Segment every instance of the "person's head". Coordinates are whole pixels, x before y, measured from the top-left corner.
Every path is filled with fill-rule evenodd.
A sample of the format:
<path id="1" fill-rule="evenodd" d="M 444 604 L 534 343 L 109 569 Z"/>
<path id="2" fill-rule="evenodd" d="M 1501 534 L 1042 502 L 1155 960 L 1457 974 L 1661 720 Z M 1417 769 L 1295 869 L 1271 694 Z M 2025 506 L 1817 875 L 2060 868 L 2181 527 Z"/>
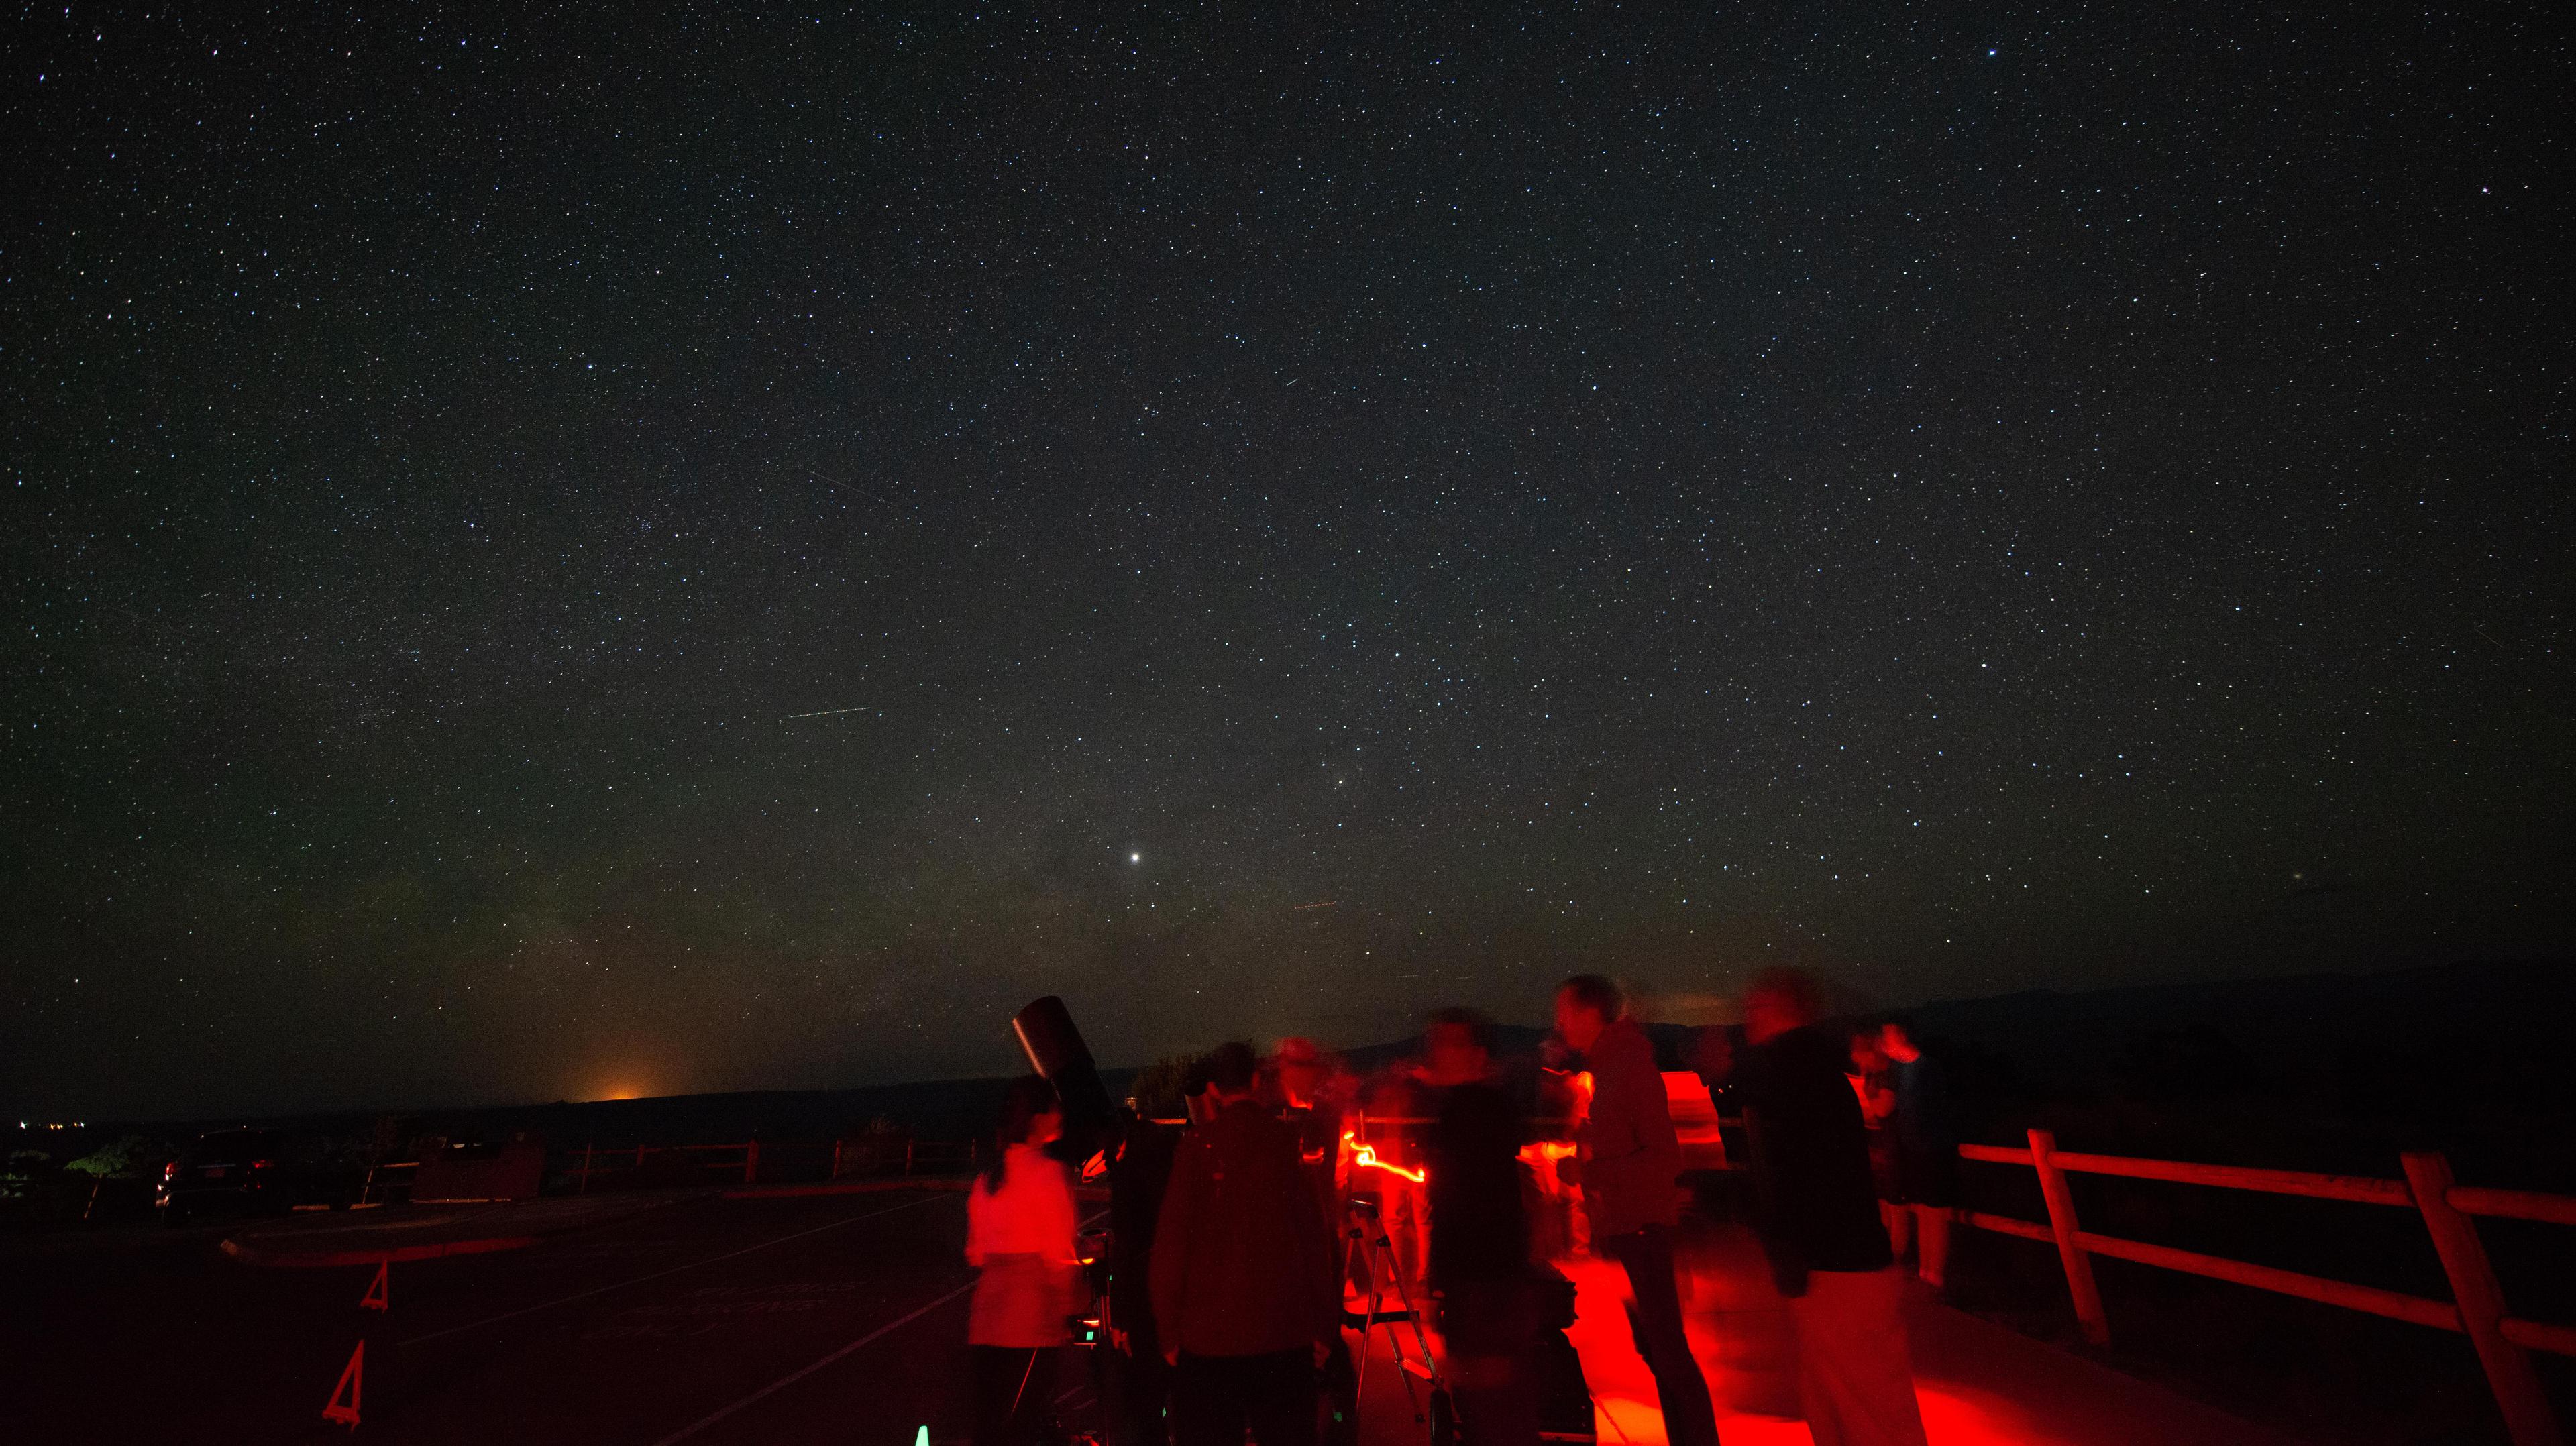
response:
<path id="1" fill-rule="evenodd" d="M 1878 1043 L 1881 1051 L 1886 1058 L 1897 1063 L 1911 1064 L 1922 1056 L 1920 1049 L 1913 1040 L 1907 1027 L 1900 1021 L 1889 1021 L 1881 1026 Z"/>
<path id="2" fill-rule="evenodd" d="M 1569 978 L 1560 985 L 1555 996 L 1555 1024 L 1557 1033 L 1576 1051 L 1588 1050 L 1610 1024 L 1620 1017 L 1625 1002 L 1619 987 L 1604 976 L 1585 974 Z"/>
<path id="3" fill-rule="evenodd" d="M 1013 1146 L 1050 1144 L 1060 1137 L 1062 1124 L 1061 1104 L 1053 1086 L 1042 1077 L 1032 1074 L 1013 1080 L 1005 1091 L 995 1131 L 997 1148 L 985 1172 L 992 1188 L 999 1188 L 1006 1155 Z"/>
<path id="4" fill-rule="evenodd" d="M 1748 1043 L 1759 1044 L 1797 1028 L 1813 1023 L 1821 1011 L 1821 994 L 1814 980 L 1802 971 L 1787 967 L 1763 971 L 1749 986 L 1744 1001 L 1744 1021 Z"/>
<path id="5" fill-rule="evenodd" d="M 1436 1085 L 1453 1085 L 1483 1078 L 1490 1072 L 1493 1041 L 1492 1021 L 1480 1012 L 1469 1008 L 1445 1008 L 1430 1016 L 1424 1033 L 1424 1053 L 1427 1078 Z"/>
<path id="6" fill-rule="evenodd" d="M 1690 1056 L 1690 1068 L 1714 1089 L 1731 1079 L 1735 1063 L 1736 1047 L 1732 1031 L 1728 1026 L 1711 1025 L 1699 1029 L 1693 1038 Z"/>
<path id="7" fill-rule="evenodd" d="M 1313 1105 L 1327 1071 L 1322 1051 L 1312 1040 L 1301 1037 L 1291 1037 L 1280 1040 L 1273 1058 L 1281 1091 L 1290 1105 L 1304 1107 Z"/>
<path id="8" fill-rule="evenodd" d="M 1889 1058 L 1882 1050 L 1878 1031 L 1855 1031 L 1849 1038 L 1849 1051 L 1851 1066 L 1854 1071 L 1864 1075 L 1884 1070 Z"/>
<path id="9" fill-rule="evenodd" d="M 1250 1097 L 1254 1091 L 1260 1062 L 1251 1045 L 1241 1041 L 1229 1041 L 1219 1046 L 1207 1056 L 1203 1066 L 1207 1092 L 1217 1104 L 1230 1104 Z"/>

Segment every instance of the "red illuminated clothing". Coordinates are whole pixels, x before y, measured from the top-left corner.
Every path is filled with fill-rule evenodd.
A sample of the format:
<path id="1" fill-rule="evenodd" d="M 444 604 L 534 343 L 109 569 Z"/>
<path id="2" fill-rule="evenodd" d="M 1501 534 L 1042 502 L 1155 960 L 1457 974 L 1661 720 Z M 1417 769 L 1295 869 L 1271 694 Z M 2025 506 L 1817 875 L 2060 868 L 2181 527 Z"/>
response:
<path id="1" fill-rule="evenodd" d="M 1585 1206 L 1594 1239 L 1634 1232 L 1652 1224 L 1673 1225 L 1679 1222 L 1681 1153 L 1662 1076 L 1656 1066 L 1651 1042 L 1634 1022 L 1623 1019 L 1608 1025 L 1585 1054 L 1594 1092 L 1581 1134 L 1581 1181 Z"/>
<path id="2" fill-rule="evenodd" d="M 1028 1348 L 1058 1345 L 1068 1338 L 1067 1319 L 1080 1306 L 1079 1269 L 1074 1252 L 1077 1221 L 1068 1169 L 1039 1147 L 1019 1144 L 1007 1150 L 999 1191 L 979 1174 L 969 1194 L 968 1263 L 982 1269 L 971 1304 L 968 1340 L 975 1345 Z"/>
<path id="3" fill-rule="evenodd" d="M 1815 1271 L 1805 1293 L 1787 1302 L 1798 1349 L 1798 1383 L 1802 1411 L 1816 1446 L 1925 1446 L 1926 1438 L 1911 1375 L 1909 1346 L 1900 1311 L 1902 1280 L 1897 1271 L 1886 1269 L 1860 1272 Z"/>

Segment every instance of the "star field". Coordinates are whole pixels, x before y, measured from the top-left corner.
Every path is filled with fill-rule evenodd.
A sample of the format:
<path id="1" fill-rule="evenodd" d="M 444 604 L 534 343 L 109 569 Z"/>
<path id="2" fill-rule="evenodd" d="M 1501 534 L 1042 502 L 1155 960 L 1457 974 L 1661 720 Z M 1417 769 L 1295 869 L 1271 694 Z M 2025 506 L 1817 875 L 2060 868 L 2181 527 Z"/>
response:
<path id="1" fill-rule="evenodd" d="M 1008 1068 L 1007 1011 L 1062 992 L 1107 1060 L 1291 1029 L 1362 1044 L 1455 1000 L 1535 1019 L 1556 976 L 1591 967 L 1690 996 L 1796 960 L 1881 1000 L 2568 951 L 2571 775 L 2567 30 L 2551 8 L 2391 9 L 2336 21 L 2273 10 L 1950 4 L 1869 12 L 1761 4 L 1679 19 L 1602 6 L 1334 12 L 617 9 L 194 16 L 74 5 L 23 11 L 5 41 L 11 194 L 0 228 L 0 394 L 7 401 L 5 1103 L 106 1116 L 816 1085 Z"/>

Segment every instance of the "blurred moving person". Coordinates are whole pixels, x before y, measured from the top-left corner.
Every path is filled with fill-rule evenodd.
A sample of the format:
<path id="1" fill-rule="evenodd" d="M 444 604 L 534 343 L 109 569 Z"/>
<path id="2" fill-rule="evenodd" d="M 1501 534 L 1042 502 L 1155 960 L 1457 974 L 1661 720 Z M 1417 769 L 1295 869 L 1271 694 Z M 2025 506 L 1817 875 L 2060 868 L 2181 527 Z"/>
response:
<path id="1" fill-rule="evenodd" d="M 975 1179 L 969 1192 L 967 1262 L 981 1271 L 972 1296 L 968 1331 L 972 1368 L 974 1446 L 1031 1446 L 1052 1437 L 1051 1413 L 1057 1358 L 1069 1335 L 1068 1319 L 1085 1304 L 1075 1244 L 1078 1227 L 1070 1171 L 1046 1150 L 1061 1134 L 1062 1112 L 1055 1090 L 1042 1077 L 1032 1075 L 1013 1081 L 1005 1093 L 992 1162 Z"/>
<path id="2" fill-rule="evenodd" d="M 1343 1218 L 1343 1181 L 1347 1168 L 1342 1138 L 1344 1119 L 1357 1082 L 1312 1039 L 1292 1035 L 1279 1041 L 1263 1074 L 1263 1100 L 1298 1137 L 1301 1159 L 1326 1226 L 1328 1257 L 1338 1271 L 1342 1253 L 1335 1235 Z M 1319 1377 L 1322 1411 L 1319 1427 L 1321 1446 L 1354 1446 L 1358 1439 L 1357 1371 L 1344 1334 L 1335 1330 Z"/>
<path id="3" fill-rule="evenodd" d="M 1168 1446 L 1167 1401 L 1169 1368 L 1157 1338 L 1149 1286 L 1151 1251 L 1157 1220 L 1187 1113 L 1187 1075 L 1160 1067 L 1139 1078 L 1137 1095 L 1130 1101 L 1135 1117 L 1109 1169 L 1111 1358 L 1103 1381 L 1114 1446 Z"/>
<path id="4" fill-rule="evenodd" d="M 1890 1063 L 1882 1049 L 1878 1029 L 1864 1029 L 1850 1034 L 1847 1076 L 1859 1100 L 1864 1125 L 1873 1187 L 1894 1257 L 1903 1258 L 1911 1232 L 1911 1215 L 1904 1192 L 1896 1131 L 1892 1123 L 1898 1102 L 1891 1086 Z"/>
<path id="5" fill-rule="evenodd" d="M 1264 1101 L 1299 1131 L 1305 1157 L 1310 1165 L 1337 1157 L 1340 1125 L 1355 1085 L 1344 1067 L 1310 1038 L 1293 1036 L 1280 1039 L 1263 1075 Z"/>
<path id="6" fill-rule="evenodd" d="M 1654 1377 L 1670 1446 L 1716 1446 L 1718 1439 L 1710 1393 L 1689 1345 L 1675 1275 L 1673 1232 L 1679 1220 L 1681 1153 L 1652 1045 L 1640 1027 L 1627 1017 L 1619 987 L 1598 975 L 1578 975 L 1559 985 L 1554 1005 L 1558 1036 L 1584 1057 L 1593 1082 L 1588 1114 L 1580 1132 L 1581 1187 L 1594 1253 L 1620 1261 L 1631 1284 L 1630 1320 L 1637 1345 Z"/>
<path id="7" fill-rule="evenodd" d="M 1817 1446 L 1924 1446 L 1925 1434 L 1912 1384 L 1908 1346 L 1899 1310 L 1902 1287 L 1874 1191 L 1860 1100 L 1843 1073 L 1848 1051 L 1815 1027 L 1820 993 L 1812 980 L 1795 970 L 1772 970 L 1758 976 L 1745 999 L 1747 1050 L 1738 1070 L 1739 1091 L 1746 1107 L 1756 1183 L 1756 1227 L 1792 1320 L 1802 1410 Z"/>
<path id="8" fill-rule="evenodd" d="M 1466 1446 L 1534 1446 L 1538 1438 L 1538 1383 L 1532 1359 L 1540 1321 L 1519 1152 L 1525 1135 L 1520 1111 L 1494 1077 L 1491 1020 L 1471 1009 L 1446 1009 L 1432 1015 L 1425 1036 L 1423 1081 L 1434 1093 L 1426 1153 L 1430 1288 L 1437 1300 L 1448 1375 Z"/>
<path id="9" fill-rule="evenodd" d="M 1380 1207 L 1379 1219 L 1391 1242 L 1395 1265 L 1407 1290 L 1419 1294 L 1427 1282 L 1427 1206 L 1421 1183 L 1404 1172 L 1419 1172 L 1422 1162 L 1419 1136 L 1430 1105 L 1419 1059 L 1396 1061 L 1369 1079 L 1365 1086 L 1359 1142 L 1369 1145 L 1382 1168 L 1353 1171 L 1348 1183 L 1353 1195 L 1374 1196 Z M 1391 1291 L 1395 1282 L 1382 1280 L 1381 1285 Z"/>
<path id="10" fill-rule="evenodd" d="M 1220 1045 L 1204 1066 L 1210 1119 L 1180 1143 L 1157 1223 L 1150 1282 L 1159 1341 L 1171 1366 L 1170 1417 L 1175 1446 L 1241 1446 L 1247 1427 L 1258 1446 L 1312 1446 L 1316 1438 L 1316 1375 L 1340 1329 L 1340 1296 L 1323 1216 L 1306 1173 L 1295 1132 L 1260 1106 L 1256 1088 L 1257 1060 L 1249 1044 Z"/>
<path id="11" fill-rule="evenodd" d="M 1896 1255 L 1903 1256 L 1905 1245 L 1903 1226 L 1908 1215 L 1915 1229 L 1918 1277 L 1936 1293 L 1945 1291 L 1951 1216 L 1957 1202 L 1958 1135 L 1946 1081 L 1938 1064 L 1918 1048 L 1905 1025 L 1891 1021 L 1880 1028 L 1880 1048 L 1889 1063 L 1893 1092 L 1892 1131 L 1902 1205 L 1891 1231 Z"/>
<path id="12" fill-rule="evenodd" d="M 1318 1205 L 1329 1225 L 1339 1220 L 1345 1162 L 1342 1135 L 1346 1114 L 1357 1083 L 1313 1041 L 1295 1036 L 1282 1039 L 1262 1072 L 1261 1102 L 1297 1135 L 1303 1167 L 1315 1191 Z"/>
<path id="13" fill-rule="evenodd" d="M 1533 1257 L 1542 1261 L 1589 1254 L 1588 1224 L 1580 1207 L 1579 1138 L 1589 1099 L 1589 1082 L 1571 1048 L 1552 1033 L 1540 1044 L 1533 1119 L 1546 1125 L 1541 1137 L 1525 1146 L 1523 1158 L 1530 1166 L 1540 1192 L 1532 1221 Z"/>

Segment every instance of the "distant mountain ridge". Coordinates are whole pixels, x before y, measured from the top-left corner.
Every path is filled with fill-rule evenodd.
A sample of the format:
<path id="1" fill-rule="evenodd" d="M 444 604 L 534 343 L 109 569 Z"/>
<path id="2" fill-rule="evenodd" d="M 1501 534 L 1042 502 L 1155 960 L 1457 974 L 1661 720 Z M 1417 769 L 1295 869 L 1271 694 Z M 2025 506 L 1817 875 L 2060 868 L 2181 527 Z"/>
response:
<path id="1" fill-rule="evenodd" d="M 2560 1038 L 2576 1019 L 2576 963 L 2552 960 L 2520 963 L 2475 962 L 2374 974 L 2330 974 L 2137 986 L 2088 991 L 2035 990 L 1893 1010 L 1953 1057 L 1969 1089 L 2036 1097 L 2264 1090 L 2378 1057 L 2397 1062 L 2464 1053 L 2558 1059 Z M 295 1122 L 356 1120 L 390 1114 L 466 1134 L 538 1133 L 560 1146 L 831 1139 L 881 1117 L 927 1138 L 958 1140 L 982 1134 L 1006 1080 L 993 1077 L 929 1080 L 830 1090 L 732 1092 L 625 1100 L 356 1112 L 295 1116 Z M 1374 1070 L 1410 1051 L 1412 1041 L 1400 1039 L 1341 1050 L 1355 1069 Z M 1668 1069 L 1681 1067 L 1692 1028 L 1650 1023 Z M 1498 1042 L 1507 1054 L 1534 1052 L 1547 1033 L 1542 1027 L 1504 1025 Z M 2392 1081 L 2389 1087 L 2416 1095 L 2445 1092 L 2441 1081 Z M 1114 1092 L 1121 1091 L 1140 1066 L 1103 1070 Z M 187 1128 L 242 1122 L 186 1121 Z M 2553 1078 L 2576 1075 L 2552 1063 Z"/>

